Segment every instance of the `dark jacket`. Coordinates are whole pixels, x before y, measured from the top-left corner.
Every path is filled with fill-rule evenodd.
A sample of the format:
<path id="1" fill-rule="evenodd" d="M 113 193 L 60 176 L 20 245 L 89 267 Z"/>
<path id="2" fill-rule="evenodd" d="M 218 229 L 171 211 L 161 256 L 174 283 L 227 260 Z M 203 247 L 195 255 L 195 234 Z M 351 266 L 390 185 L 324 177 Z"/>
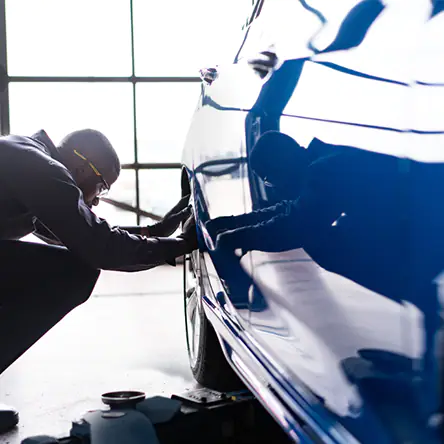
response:
<path id="1" fill-rule="evenodd" d="M 132 271 L 144 270 L 169 261 L 187 252 L 189 248 L 184 239 L 146 238 L 109 225 L 106 221 L 96 216 L 84 202 L 82 193 L 68 169 L 61 163 L 57 149 L 43 130 L 31 137 L 11 136 L 0 137 L 0 240 L 20 238 L 39 229 L 44 238 L 57 239 L 71 251 L 93 267 L 101 269 Z"/>

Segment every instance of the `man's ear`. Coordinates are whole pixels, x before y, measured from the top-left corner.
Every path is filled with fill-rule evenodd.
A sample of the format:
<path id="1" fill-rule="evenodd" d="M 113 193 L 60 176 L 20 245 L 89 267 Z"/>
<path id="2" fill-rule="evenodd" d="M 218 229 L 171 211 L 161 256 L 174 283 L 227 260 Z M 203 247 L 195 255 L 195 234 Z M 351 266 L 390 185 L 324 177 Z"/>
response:
<path id="1" fill-rule="evenodd" d="M 88 178 L 87 176 L 87 172 L 83 166 L 79 166 L 74 168 L 70 171 L 77 185 L 78 186 L 83 189 Z"/>
<path id="2" fill-rule="evenodd" d="M 75 177 L 79 179 L 84 177 L 85 175 L 85 168 L 80 166 L 74 169 L 74 173 Z"/>

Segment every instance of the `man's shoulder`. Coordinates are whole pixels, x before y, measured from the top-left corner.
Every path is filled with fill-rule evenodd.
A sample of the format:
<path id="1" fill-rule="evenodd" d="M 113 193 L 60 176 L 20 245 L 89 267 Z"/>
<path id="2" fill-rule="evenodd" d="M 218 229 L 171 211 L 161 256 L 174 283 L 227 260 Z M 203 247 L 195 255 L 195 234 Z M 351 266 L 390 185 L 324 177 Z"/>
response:
<path id="1" fill-rule="evenodd" d="M 43 174 L 72 180 L 71 174 L 64 165 L 52 157 L 48 148 L 41 142 L 31 137 L 16 135 L 0 136 L 0 163 L 7 171 L 2 170 L 8 177 L 12 174 L 25 174 L 34 177 Z"/>
<path id="2" fill-rule="evenodd" d="M 46 148 L 44 144 L 30 137 L 12 134 L 10 135 L 0 136 L 0 145 L 5 149 L 9 148 L 9 152 L 13 152 L 13 150 L 17 152 L 20 151 L 32 153 L 34 151 L 38 153 L 42 153 L 48 155 L 50 154 L 48 149 Z"/>

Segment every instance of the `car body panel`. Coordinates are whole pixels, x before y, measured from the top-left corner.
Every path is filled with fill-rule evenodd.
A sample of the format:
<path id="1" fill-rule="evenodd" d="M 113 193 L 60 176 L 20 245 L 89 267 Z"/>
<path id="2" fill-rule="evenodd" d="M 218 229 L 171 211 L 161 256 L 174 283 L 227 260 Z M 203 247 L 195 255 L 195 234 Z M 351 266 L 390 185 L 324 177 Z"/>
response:
<path id="1" fill-rule="evenodd" d="M 217 78 L 210 84 L 203 82 L 201 100 L 190 129 L 183 157 L 192 188 L 201 245 L 201 272 L 205 279 L 204 306 L 208 318 L 215 328 L 228 361 L 296 442 L 353 442 L 439 442 L 434 422 L 439 412 L 439 349 L 442 345 L 441 305 L 444 260 L 441 256 L 443 205 L 440 198 L 444 166 L 442 102 L 444 86 L 442 55 L 443 14 L 430 1 L 348 1 L 333 9 L 333 2 L 278 0 L 271 8 L 266 0 L 261 11 L 260 1 L 233 65 L 217 68 Z M 270 231 L 248 226 L 238 252 L 219 247 L 217 236 L 207 230 L 208 222 L 226 216 L 240 216 L 276 207 L 276 196 L 251 167 L 251 152 L 263 135 L 271 130 L 282 133 L 303 146 L 310 157 L 308 185 L 288 200 L 286 231 L 264 222 Z M 248 51 L 271 50 L 280 57 L 279 64 L 262 80 L 248 64 Z M 297 36 L 290 24 L 297 8 L 299 23 L 307 23 Z M 295 165 L 281 161 L 281 176 L 291 176 Z M 275 239 L 273 249 L 262 248 L 264 234 Z M 278 33 L 275 27 L 279 14 L 286 17 Z M 270 166 L 278 154 L 270 149 Z"/>

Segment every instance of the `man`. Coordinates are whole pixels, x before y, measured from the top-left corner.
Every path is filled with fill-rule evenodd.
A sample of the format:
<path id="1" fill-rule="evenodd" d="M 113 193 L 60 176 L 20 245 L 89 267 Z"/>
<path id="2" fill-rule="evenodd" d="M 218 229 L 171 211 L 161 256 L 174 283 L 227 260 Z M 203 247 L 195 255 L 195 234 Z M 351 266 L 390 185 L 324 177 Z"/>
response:
<path id="1" fill-rule="evenodd" d="M 111 226 L 93 213 L 92 208 L 117 179 L 120 172 L 120 161 L 108 138 L 98 131 L 89 129 L 72 132 L 57 147 L 43 130 L 31 137 L 13 136 L 0 137 L 0 374 L 73 308 L 87 300 L 93 290 L 100 269 L 126 271 L 146 270 L 165 263 L 174 264 L 175 258 L 198 248 L 194 221 L 188 203 L 188 196 L 181 200 L 160 222 L 149 227 L 134 227 L 129 231 Z M 18 414 L 12 409 L 0 405 L 0 432 L 14 426 L 18 420 Z M 32 232 L 49 243 L 58 245 L 45 245 L 22 242 L 20 238 Z M 186 218 L 184 232 L 175 238 L 168 238 L 179 226 Z"/>

